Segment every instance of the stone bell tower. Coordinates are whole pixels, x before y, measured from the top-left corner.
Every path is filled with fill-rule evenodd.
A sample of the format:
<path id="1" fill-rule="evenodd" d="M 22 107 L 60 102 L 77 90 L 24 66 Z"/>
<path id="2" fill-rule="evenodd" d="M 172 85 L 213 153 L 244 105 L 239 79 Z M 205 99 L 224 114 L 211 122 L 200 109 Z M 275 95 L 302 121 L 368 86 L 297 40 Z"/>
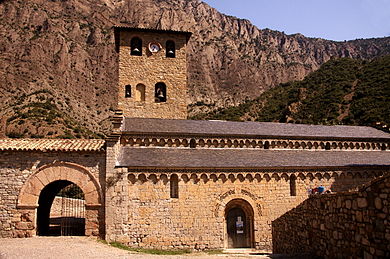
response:
<path id="1" fill-rule="evenodd" d="M 186 45 L 192 33 L 186 32 L 162 30 L 134 28 L 119 26 L 115 26 L 115 31 L 116 49 L 119 53 L 119 62 L 118 109 L 123 111 L 124 117 L 151 118 L 178 119 L 187 119 L 186 86 L 187 82 L 186 57 Z"/>

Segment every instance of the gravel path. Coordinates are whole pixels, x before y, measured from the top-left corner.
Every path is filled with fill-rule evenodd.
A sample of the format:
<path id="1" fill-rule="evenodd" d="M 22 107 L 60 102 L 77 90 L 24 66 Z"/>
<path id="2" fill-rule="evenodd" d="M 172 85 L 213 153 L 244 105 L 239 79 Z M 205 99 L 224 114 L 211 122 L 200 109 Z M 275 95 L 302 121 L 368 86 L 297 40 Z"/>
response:
<path id="1" fill-rule="evenodd" d="M 101 259 L 115 258 L 126 259 L 128 258 L 135 259 L 215 259 L 238 258 L 236 259 L 247 258 L 272 258 L 264 255 L 229 255 L 223 254 L 213 255 L 209 255 L 202 253 L 197 253 L 189 255 L 181 255 L 177 256 L 169 255 L 157 255 L 141 254 L 130 252 L 116 248 L 110 246 L 99 242 L 95 239 L 86 237 L 32 237 L 34 238 L 14 239 L 8 238 L 0 239 L 0 259 L 13 259 L 26 258 L 33 259 L 37 258 L 42 259 L 65 259 L 69 258 L 74 259 L 82 259 L 86 258 Z"/>

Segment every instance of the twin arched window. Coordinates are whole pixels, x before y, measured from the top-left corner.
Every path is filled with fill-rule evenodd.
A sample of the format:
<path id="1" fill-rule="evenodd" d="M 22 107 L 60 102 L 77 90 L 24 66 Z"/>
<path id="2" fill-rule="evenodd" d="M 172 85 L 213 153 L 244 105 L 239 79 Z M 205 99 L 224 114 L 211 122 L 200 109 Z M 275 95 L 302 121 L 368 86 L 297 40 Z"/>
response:
<path id="1" fill-rule="evenodd" d="M 166 83 L 160 82 L 155 85 L 155 89 L 154 93 L 155 97 L 155 102 L 157 103 L 166 102 L 167 100 L 167 88 L 165 84 Z M 141 84 L 136 85 L 135 94 L 135 100 L 139 102 L 144 102 L 146 98 L 146 89 L 145 85 Z M 125 88 L 125 98 L 131 98 L 132 96 L 132 92 L 131 85 L 126 85 Z"/>
<path id="2" fill-rule="evenodd" d="M 140 39 L 141 38 L 135 37 L 131 39 L 131 53 L 129 54 L 136 56 L 142 56 L 142 40 Z"/>
<path id="3" fill-rule="evenodd" d="M 141 39 L 138 37 L 134 37 L 131 39 L 130 48 L 130 54 L 134 56 L 142 56 L 142 39 Z M 171 58 L 175 58 L 176 56 L 175 42 L 171 40 L 167 40 L 166 43 L 165 50 L 166 48 L 166 57 Z"/>

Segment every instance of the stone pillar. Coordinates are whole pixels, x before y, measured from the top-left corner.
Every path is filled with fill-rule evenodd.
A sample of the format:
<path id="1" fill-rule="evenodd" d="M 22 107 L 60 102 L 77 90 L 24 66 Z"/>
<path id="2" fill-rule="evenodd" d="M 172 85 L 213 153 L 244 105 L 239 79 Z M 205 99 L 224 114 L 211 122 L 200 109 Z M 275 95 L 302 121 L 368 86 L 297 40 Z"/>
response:
<path id="1" fill-rule="evenodd" d="M 112 134 L 107 138 L 106 143 L 106 182 L 105 195 L 106 193 L 105 205 L 106 239 L 108 242 L 113 241 L 126 241 L 124 240 L 118 240 L 119 236 L 123 237 L 127 234 L 125 227 L 127 225 L 128 217 L 128 196 L 127 169 L 116 168 L 116 163 L 120 150 L 120 144 L 121 128 L 123 120 L 122 112 L 119 109 L 111 119 L 113 126 Z"/>
<path id="2" fill-rule="evenodd" d="M 99 219 L 102 212 L 101 210 L 101 206 L 89 205 L 86 204 L 85 213 L 85 221 L 86 219 L 85 226 L 85 235 L 88 236 L 100 236 L 101 233 L 100 226 L 101 225 L 103 220 Z"/>
<path id="3" fill-rule="evenodd" d="M 22 206 L 24 207 L 19 207 L 17 213 L 15 213 L 14 218 L 12 221 L 12 223 L 14 226 L 12 233 L 12 237 L 16 237 L 20 238 L 27 237 L 31 237 L 36 235 L 36 207 L 26 206 Z"/>

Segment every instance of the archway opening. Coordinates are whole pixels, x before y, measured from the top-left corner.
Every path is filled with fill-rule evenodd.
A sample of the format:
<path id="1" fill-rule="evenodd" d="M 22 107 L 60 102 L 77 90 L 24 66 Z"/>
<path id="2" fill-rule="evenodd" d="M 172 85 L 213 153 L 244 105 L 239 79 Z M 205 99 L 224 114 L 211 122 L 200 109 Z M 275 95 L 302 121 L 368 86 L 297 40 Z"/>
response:
<path id="1" fill-rule="evenodd" d="M 37 215 L 37 234 L 41 236 L 80 236 L 85 235 L 85 201 L 84 194 L 80 188 L 75 184 L 69 181 L 63 180 L 59 180 L 51 183 L 42 189 L 39 197 Z"/>
<path id="2" fill-rule="evenodd" d="M 136 101 L 141 102 L 145 102 L 145 85 L 141 84 L 138 84 L 136 87 L 136 95 L 135 97 Z"/>
<path id="3" fill-rule="evenodd" d="M 165 84 L 161 82 L 160 82 L 155 85 L 155 102 L 157 103 L 166 102 L 167 100 L 167 88 Z"/>
<path id="4" fill-rule="evenodd" d="M 254 241 L 254 233 L 253 231 L 254 227 L 254 223 L 253 221 L 254 215 L 252 206 L 246 201 L 242 199 L 234 199 L 227 204 L 225 208 L 226 231 L 227 239 L 227 244 L 226 244 L 228 248 L 249 248 L 253 247 Z"/>

